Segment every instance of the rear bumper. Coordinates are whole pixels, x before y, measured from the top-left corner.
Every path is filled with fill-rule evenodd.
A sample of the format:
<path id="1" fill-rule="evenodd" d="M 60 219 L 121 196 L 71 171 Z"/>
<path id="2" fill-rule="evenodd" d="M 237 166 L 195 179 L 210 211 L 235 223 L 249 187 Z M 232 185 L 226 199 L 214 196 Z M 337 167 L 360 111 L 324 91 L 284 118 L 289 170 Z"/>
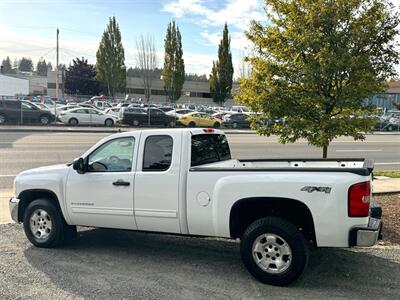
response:
<path id="1" fill-rule="evenodd" d="M 19 221 L 18 215 L 18 211 L 20 199 L 14 197 L 9 200 L 9 208 L 11 217 L 14 222 L 18 223 Z"/>
<path id="2" fill-rule="evenodd" d="M 350 230 L 349 239 L 349 246 L 352 247 L 356 246 L 361 247 L 369 247 L 375 245 L 378 240 L 382 238 L 381 232 L 383 224 L 381 220 L 381 208 L 378 206 L 376 206 L 371 209 L 371 215 L 367 227 L 355 227 Z"/>

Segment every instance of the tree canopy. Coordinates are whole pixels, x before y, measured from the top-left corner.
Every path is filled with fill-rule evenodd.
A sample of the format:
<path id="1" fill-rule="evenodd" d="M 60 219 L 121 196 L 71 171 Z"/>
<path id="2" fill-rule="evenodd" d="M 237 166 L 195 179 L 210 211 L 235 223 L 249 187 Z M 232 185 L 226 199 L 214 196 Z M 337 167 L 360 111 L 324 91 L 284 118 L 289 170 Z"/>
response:
<path id="1" fill-rule="evenodd" d="M 323 157 L 327 157 L 327 149 L 330 142 L 340 136 L 350 136 L 357 140 L 365 138 L 363 133 L 371 130 L 374 119 L 368 116 L 374 108 L 366 105 L 364 100 L 370 96 L 384 91 L 387 79 L 395 74 L 394 65 L 398 63 L 397 43 L 394 38 L 398 33 L 399 16 L 387 0 L 314 0 L 267 0 L 265 8 L 270 23 L 253 22 L 246 34 L 254 46 L 254 54 L 246 59 L 251 63 L 252 70 L 250 78 L 240 80 L 240 88 L 237 98 L 240 102 L 247 105 L 254 111 L 263 112 L 268 119 L 285 118 L 285 126 L 264 126 L 258 129 L 258 133 L 266 135 L 278 134 L 282 143 L 294 142 L 301 138 L 305 138 L 309 144 L 323 148 Z"/>
<path id="2" fill-rule="evenodd" d="M 226 22 L 223 31 L 223 35 L 218 48 L 218 57 L 217 61 L 213 62 L 212 70 L 210 76 L 210 92 L 213 98 L 214 102 L 220 103 L 224 103 L 231 94 L 232 85 L 233 79 L 233 73 L 234 71 L 232 61 L 232 56 L 230 48 L 230 39 L 227 25 Z"/>
<path id="3" fill-rule="evenodd" d="M 115 96 L 117 92 L 125 92 L 126 82 L 125 54 L 121 39 L 121 33 L 115 17 L 110 18 L 106 29 L 103 34 L 99 47 L 96 54 L 97 61 L 96 65 L 97 73 L 97 78 L 100 83 L 102 91 L 109 96 Z"/>
<path id="4" fill-rule="evenodd" d="M 28 72 L 33 72 L 33 63 L 31 59 L 30 58 L 22 57 L 23 58 L 19 61 L 18 68 L 19 71 Z"/>
<path id="5" fill-rule="evenodd" d="M 14 71 L 12 67 L 10 58 L 7 55 L 7 58 L 3 60 L 1 66 L 2 66 L 2 70 L 4 74 L 9 74 L 14 72 L 12 71 Z"/>
<path id="6" fill-rule="evenodd" d="M 83 58 L 81 59 L 78 58 L 74 59 L 72 63 L 66 71 L 65 76 L 65 92 L 69 94 L 82 95 L 99 95 L 99 84 L 96 78 L 96 67 L 88 63 L 87 59 Z"/>
<path id="7" fill-rule="evenodd" d="M 40 76 L 47 76 L 48 66 L 45 60 L 40 59 L 37 64 L 36 69 L 37 74 Z"/>
<path id="8" fill-rule="evenodd" d="M 175 101 L 179 99 L 182 94 L 182 90 L 185 79 L 185 68 L 183 56 L 183 52 L 181 39 L 181 35 L 178 27 L 174 21 L 168 24 L 165 40 L 164 49 L 165 47 L 164 66 L 162 72 L 163 79 L 164 83 L 164 88 L 168 96 L 171 101 Z"/>

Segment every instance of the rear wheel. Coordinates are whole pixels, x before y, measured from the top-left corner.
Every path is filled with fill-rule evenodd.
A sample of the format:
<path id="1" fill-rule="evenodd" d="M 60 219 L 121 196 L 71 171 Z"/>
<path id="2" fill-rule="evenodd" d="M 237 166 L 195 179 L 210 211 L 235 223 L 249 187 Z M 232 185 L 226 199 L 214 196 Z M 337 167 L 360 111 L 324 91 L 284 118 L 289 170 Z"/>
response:
<path id="1" fill-rule="evenodd" d="M 73 126 L 77 126 L 79 123 L 77 119 L 75 118 L 71 118 L 73 119 L 70 119 L 68 123 Z"/>
<path id="2" fill-rule="evenodd" d="M 7 123 L 6 122 L 6 118 L 4 114 L 0 114 L 0 125 Z"/>
<path id="3" fill-rule="evenodd" d="M 237 128 L 238 126 L 239 125 L 235 122 L 233 122 L 232 127 L 233 128 Z"/>
<path id="4" fill-rule="evenodd" d="M 220 127 L 220 123 L 219 122 L 215 122 L 213 126 L 215 128 L 219 128 Z"/>
<path id="5" fill-rule="evenodd" d="M 105 124 L 108 128 L 109 127 L 113 126 L 114 122 L 112 119 L 107 119 L 105 120 Z"/>
<path id="6" fill-rule="evenodd" d="M 191 121 L 188 125 L 188 127 L 196 127 L 196 126 L 195 122 Z"/>
<path id="7" fill-rule="evenodd" d="M 387 129 L 389 131 L 393 131 L 393 126 L 391 125 L 389 125 Z"/>
<path id="8" fill-rule="evenodd" d="M 67 225 L 63 219 L 61 214 L 55 205 L 50 200 L 43 198 L 32 201 L 25 210 L 23 222 L 24 230 L 27 237 L 32 244 L 38 247 L 47 248 L 55 247 L 61 244 L 69 238 L 73 237 L 76 233 L 76 227 Z"/>
<path id="9" fill-rule="evenodd" d="M 261 282 L 269 284 L 282 286 L 287 285 L 296 280 L 302 273 L 306 267 L 309 254 L 305 239 L 300 231 L 291 223 L 283 219 L 275 217 L 267 217 L 255 221 L 247 228 L 241 239 L 241 254 L 243 262 L 250 273 Z"/>
<path id="10" fill-rule="evenodd" d="M 138 127 L 140 124 L 141 123 L 137 120 L 133 120 L 132 123 L 133 126 Z"/>

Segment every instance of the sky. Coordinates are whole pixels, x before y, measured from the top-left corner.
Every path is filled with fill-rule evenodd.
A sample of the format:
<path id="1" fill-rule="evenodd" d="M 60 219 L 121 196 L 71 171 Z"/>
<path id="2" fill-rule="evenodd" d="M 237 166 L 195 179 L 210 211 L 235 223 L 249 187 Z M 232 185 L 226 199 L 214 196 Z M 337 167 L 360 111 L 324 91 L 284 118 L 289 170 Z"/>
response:
<path id="1" fill-rule="evenodd" d="M 56 57 L 56 28 L 59 27 L 60 62 L 69 65 L 73 58 L 83 56 L 91 63 L 95 63 L 95 55 L 103 32 L 107 25 L 109 17 L 115 16 L 120 27 L 125 54 L 127 68 L 136 66 L 135 51 L 136 40 L 142 35 L 153 35 L 158 53 L 159 66 L 162 67 L 164 39 L 168 23 L 172 20 L 176 21 L 181 31 L 185 64 L 187 73 L 210 74 L 212 63 L 217 57 L 218 44 L 222 36 L 223 25 L 227 22 L 231 37 L 231 45 L 234 67 L 238 69 L 242 56 L 251 45 L 243 34 L 251 20 L 265 20 L 262 0 L 107 0 L 0 0 L 0 60 L 8 56 L 13 60 L 23 57 L 29 57 L 33 60 L 35 65 L 40 58 L 50 61 L 55 65 Z"/>

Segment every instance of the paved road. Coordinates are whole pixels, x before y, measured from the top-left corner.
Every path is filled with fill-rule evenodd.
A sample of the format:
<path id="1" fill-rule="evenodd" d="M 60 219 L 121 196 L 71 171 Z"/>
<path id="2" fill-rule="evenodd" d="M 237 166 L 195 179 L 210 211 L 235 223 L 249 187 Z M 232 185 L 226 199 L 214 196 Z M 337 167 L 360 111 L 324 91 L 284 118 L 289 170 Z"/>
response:
<path id="1" fill-rule="evenodd" d="M 371 249 L 346 250 L 338 249 L 320 249 L 312 251 L 308 267 L 300 280 L 291 286 L 286 288 L 264 285 L 252 278 L 241 264 L 238 242 L 212 239 L 203 239 L 104 229 L 82 229 L 75 244 L 56 249 L 42 249 L 32 246 L 25 237 L 21 225 L 0 225 L 0 299 L 7 299 L 297 299 L 398 299 L 400 288 L 400 247 L 375 247 Z"/>
<path id="2" fill-rule="evenodd" d="M 23 170 L 35 167 L 72 161 L 108 133 L 67 133 L 15 132 L 0 132 L 0 189 L 12 189 L 12 182 L 16 174 Z M 376 169 L 400 169 L 400 135 L 368 135 L 366 142 L 355 142 L 348 138 L 341 138 L 331 144 L 328 156 L 333 157 L 364 157 L 374 159 L 376 163 Z M 233 156 L 239 158 L 280 158 L 301 157 L 308 158 L 321 156 L 321 150 L 307 145 L 307 141 L 301 141 L 294 144 L 283 145 L 278 143 L 276 137 L 262 137 L 252 134 L 229 134 L 228 138 L 231 146 Z"/>

